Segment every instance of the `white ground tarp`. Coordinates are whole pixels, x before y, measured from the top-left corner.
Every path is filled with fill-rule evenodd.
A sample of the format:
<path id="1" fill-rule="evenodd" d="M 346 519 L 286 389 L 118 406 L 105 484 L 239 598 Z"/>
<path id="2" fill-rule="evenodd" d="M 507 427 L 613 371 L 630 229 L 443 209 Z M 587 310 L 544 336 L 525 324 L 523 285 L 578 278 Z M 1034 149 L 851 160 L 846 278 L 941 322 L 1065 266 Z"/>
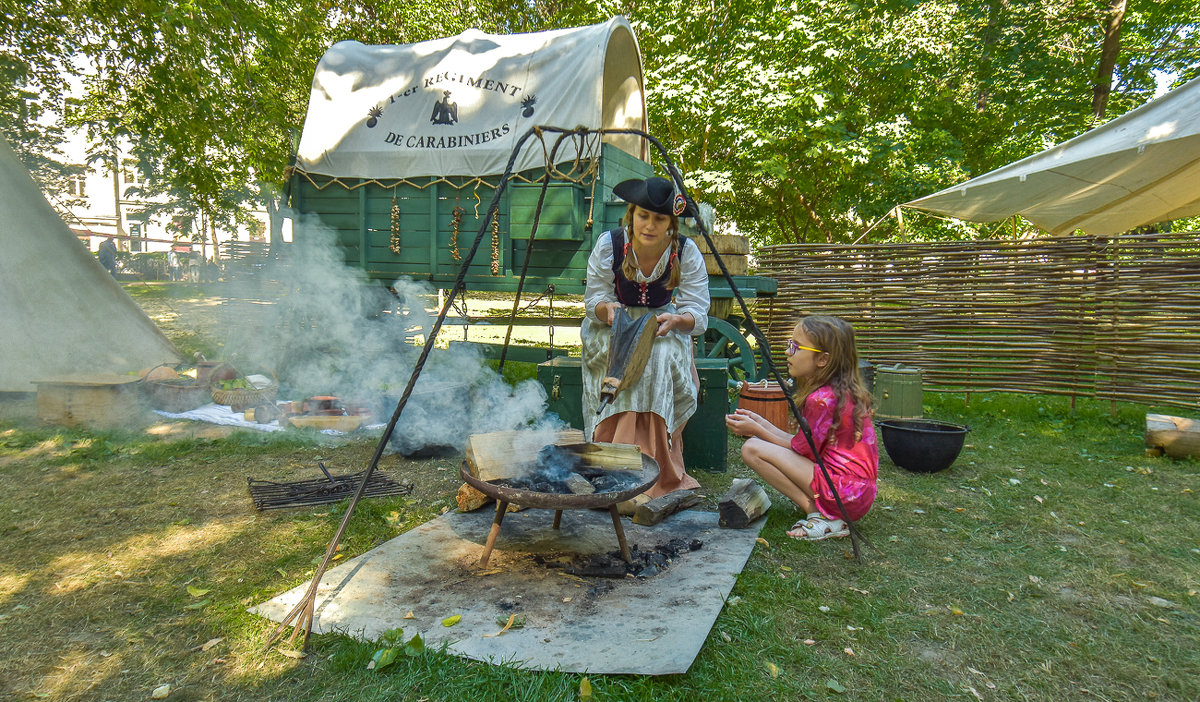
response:
<path id="1" fill-rule="evenodd" d="M 1094 235 L 1112 234 L 1163 221 L 1200 215 L 1200 79 L 1195 79 L 1169 93 L 1084 134 L 1042 152 L 928 196 L 903 204 L 908 207 L 979 222 L 994 222 L 1019 214 L 1047 232 L 1059 235 L 1081 230 Z"/>
<path id="2" fill-rule="evenodd" d="M 165 362 L 175 362 L 179 359 L 174 347 L 58 216 L 5 140 L 0 138 L 0 267 L 0 392 L 36 392 L 34 381 L 79 374 L 123 374 Z"/>
<path id="3" fill-rule="evenodd" d="M 617 17 L 607 22 L 585 27 L 515 35 L 491 35 L 472 29 L 454 37 L 406 45 L 370 46 L 347 40 L 331 47 L 318 64 L 298 152 L 298 169 L 313 174 L 381 179 L 463 175 L 476 176 L 502 174 L 517 140 L 533 126 L 646 129 L 640 50 L 627 20 Z M 543 147 L 531 138 L 516 163 L 516 172 L 544 164 Z M 604 139 L 635 156 L 644 157 L 641 138 L 618 136 Z M 562 148 L 560 162 L 575 157 L 576 148 Z"/>

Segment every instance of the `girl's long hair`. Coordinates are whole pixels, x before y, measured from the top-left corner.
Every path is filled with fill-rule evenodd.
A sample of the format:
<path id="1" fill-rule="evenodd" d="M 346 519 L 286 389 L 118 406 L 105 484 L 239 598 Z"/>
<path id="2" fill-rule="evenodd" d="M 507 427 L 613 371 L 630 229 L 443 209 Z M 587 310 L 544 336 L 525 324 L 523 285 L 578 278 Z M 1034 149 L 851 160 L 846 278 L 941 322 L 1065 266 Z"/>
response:
<path id="1" fill-rule="evenodd" d="M 838 317 L 815 315 L 802 318 L 799 323 L 804 332 L 813 343 L 829 355 L 829 363 L 817 369 L 815 374 L 802 386 L 797 386 L 796 401 L 801 405 L 810 393 L 825 385 L 830 385 L 834 393 L 836 403 L 832 431 L 839 427 L 842 412 L 848 399 L 854 403 L 853 415 L 856 440 L 861 439 L 864 423 L 868 421 L 873 411 L 871 394 L 867 390 L 859 372 L 854 330 L 851 325 Z"/>
<path id="2" fill-rule="evenodd" d="M 679 234 L 679 218 L 674 215 L 668 215 L 671 219 L 668 229 L 671 239 L 672 260 L 668 263 L 670 274 L 666 285 L 667 289 L 673 289 L 679 286 L 681 279 L 681 268 L 679 261 L 683 241 Z M 627 245 L 632 246 L 633 238 L 633 223 L 634 215 L 637 205 L 630 203 L 622 221 L 625 228 Z M 622 271 L 627 280 L 634 281 L 637 268 L 634 264 L 631 256 L 625 255 L 622 266 Z"/>

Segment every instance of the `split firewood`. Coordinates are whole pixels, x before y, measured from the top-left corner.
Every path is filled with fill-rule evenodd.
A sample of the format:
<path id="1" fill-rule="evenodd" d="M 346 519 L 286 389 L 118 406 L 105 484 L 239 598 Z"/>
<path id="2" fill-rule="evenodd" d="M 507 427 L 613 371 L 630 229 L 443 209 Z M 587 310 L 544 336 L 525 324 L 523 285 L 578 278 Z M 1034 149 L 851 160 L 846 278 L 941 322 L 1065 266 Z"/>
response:
<path id="1" fill-rule="evenodd" d="M 644 494 L 635 495 L 633 498 L 617 503 L 618 513 L 622 516 L 627 516 L 631 517 L 636 513 L 637 508 L 649 502 L 652 498 Z"/>
<path id="2" fill-rule="evenodd" d="M 456 497 L 459 511 L 464 512 L 468 512 L 476 510 L 493 500 L 489 496 L 466 483 L 463 483 L 458 490 Z"/>
<path id="3" fill-rule="evenodd" d="M 1174 458 L 1183 458 L 1200 456 L 1200 421 L 1167 415 L 1155 414 L 1146 414 L 1145 444 L 1152 449 L 1158 449 Z"/>
<path id="4" fill-rule="evenodd" d="M 656 525 L 672 514 L 693 506 L 702 500 L 702 496 L 697 494 L 692 490 L 679 490 L 654 499 L 638 507 L 634 514 L 632 521 L 636 524 L 647 526 Z"/>
<path id="5" fill-rule="evenodd" d="M 578 453 L 588 466 L 608 470 L 640 470 L 644 464 L 640 447 L 636 445 L 598 442 L 593 442 L 587 444 L 571 445 L 570 448 Z"/>
<path id="6" fill-rule="evenodd" d="M 569 490 L 574 494 L 593 494 L 596 490 L 595 486 L 589 481 L 581 475 L 577 473 L 571 473 L 564 481 Z"/>
<path id="7" fill-rule="evenodd" d="M 468 469 L 473 476 L 489 482 L 500 479 L 512 478 L 525 472 L 533 457 L 542 446 L 528 446 L 529 438 L 540 434 L 536 432 L 518 431 L 503 431 L 470 435 L 467 441 L 465 456 Z M 564 430 L 553 435 L 552 443 L 559 445 L 583 443 L 583 432 L 578 430 Z"/>
<path id="8" fill-rule="evenodd" d="M 719 526 L 730 528 L 745 528 L 767 512 L 771 504 L 770 499 L 766 492 L 756 481 L 747 478 L 733 479 L 731 486 L 719 503 Z"/>

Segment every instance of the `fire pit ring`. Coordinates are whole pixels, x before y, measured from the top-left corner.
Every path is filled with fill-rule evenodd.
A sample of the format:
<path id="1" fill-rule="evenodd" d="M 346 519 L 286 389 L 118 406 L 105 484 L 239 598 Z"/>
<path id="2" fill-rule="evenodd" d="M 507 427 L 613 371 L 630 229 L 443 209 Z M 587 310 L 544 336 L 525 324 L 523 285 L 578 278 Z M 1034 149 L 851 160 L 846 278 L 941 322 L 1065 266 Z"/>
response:
<path id="1" fill-rule="evenodd" d="M 560 526 L 562 511 L 568 509 L 585 509 L 608 508 L 613 521 L 622 557 L 627 563 L 632 561 L 616 505 L 650 489 L 658 479 L 659 468 L 654 459 L 642 454 L 642 480 L 634 486 L 621 491 L 603 492 L 588 494 L 560 494 L 523 490 L 494 484 L 472 476 L 465 460 L 460 469 L 461 476 L 468 484 L 497 501 L 497 511 L 479 564 L 486 568 L 509 503 L 532 508 L 555 509 L 553 528 L 557 530 Z"/>

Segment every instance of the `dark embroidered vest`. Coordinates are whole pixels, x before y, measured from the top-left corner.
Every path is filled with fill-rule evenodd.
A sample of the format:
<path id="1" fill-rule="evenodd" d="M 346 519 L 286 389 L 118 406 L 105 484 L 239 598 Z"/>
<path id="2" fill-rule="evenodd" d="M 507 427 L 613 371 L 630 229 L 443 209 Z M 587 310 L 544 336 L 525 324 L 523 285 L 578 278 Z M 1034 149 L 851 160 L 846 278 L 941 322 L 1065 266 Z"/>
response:
<path id="1" fill-rule="evenodd" d="M 623 227 L 609 232 L 613 247 L 613 260 L 612 269 L 614 273 L 615 289 L 618 300 L 624 306 L 656 308 L 664 306 L 671 301 L 673 291 L 667 287 L 672 265 L 679 265 L 677 260 L 671 261 L 659 278 L 647 284 L 627 280 L 621 268 L 626 254 L 626 232 Z"/>

